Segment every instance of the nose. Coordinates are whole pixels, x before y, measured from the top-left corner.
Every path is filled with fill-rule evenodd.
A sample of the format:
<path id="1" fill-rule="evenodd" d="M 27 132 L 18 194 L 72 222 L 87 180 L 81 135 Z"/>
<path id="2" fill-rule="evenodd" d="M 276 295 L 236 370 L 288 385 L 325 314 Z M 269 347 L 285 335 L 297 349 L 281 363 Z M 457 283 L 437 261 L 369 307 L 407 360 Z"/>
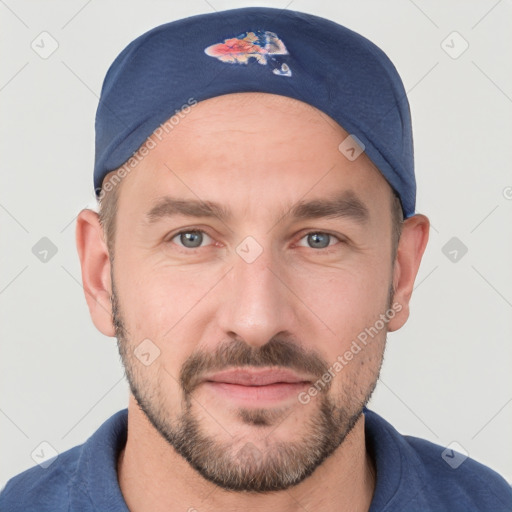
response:
<path id="1" fill-rule="evenodd" d="M 233 268 L 229 273 L 225 282 L 226 292 L 224 296 L 226 299 L 217 311 L 217 319 L 223 332 L 230 337 L 237 336 L 243 340 L 249 345 L 256 347 L 262 346 L 280 333 L 288 333 L 297 328 L 296 306 L 293 295 L 287 285 L 287 278 L 285 273 L 271 256 L 269 251 L 265 251 L 254 261 L 250 263 L 235 254 Z"/>

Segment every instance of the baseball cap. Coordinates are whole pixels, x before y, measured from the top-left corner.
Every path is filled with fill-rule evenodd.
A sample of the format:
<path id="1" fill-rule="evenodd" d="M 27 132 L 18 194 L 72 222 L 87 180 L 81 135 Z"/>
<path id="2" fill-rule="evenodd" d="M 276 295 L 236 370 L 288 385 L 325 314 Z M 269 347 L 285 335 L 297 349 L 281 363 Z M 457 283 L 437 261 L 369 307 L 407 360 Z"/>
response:
<path id="1" fill-rule="evenodd" d="M 96 137 L 94 188 L 99 197 L 105 175 L 125 165 L 152 134 L 158 133 L 169 119 L 197 102 L 225 94 L 245 92 L 260 92 L 287 96 L 311 105 L 333 118 L 349 135 L 348 140 L 341 141 L 339 149 L 350 159 L 364 151 L 382 174 L 400 199 L 405 219 L 414 215 L 416 190 L 410 109 L 402 81 L 394 65 L 384 52 L 369 40 L 342 25 L 321 17 L 296 11 L 262 7 L 246 7 L 193 16 L 161 25 L 145 33 L 133 41 L 122 51 L 109 68 L 103 84 L 95 121 Z"/>

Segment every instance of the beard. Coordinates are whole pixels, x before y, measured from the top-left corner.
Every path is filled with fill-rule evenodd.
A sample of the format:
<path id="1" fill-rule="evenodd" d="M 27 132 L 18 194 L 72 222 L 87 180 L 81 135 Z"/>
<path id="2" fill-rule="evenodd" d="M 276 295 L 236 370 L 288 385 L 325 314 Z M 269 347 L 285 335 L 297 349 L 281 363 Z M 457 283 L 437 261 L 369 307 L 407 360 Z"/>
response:
<path id="1" fill-rule="evenodd" d="M 161 366 L 151 379 L 140 370 L 140 363 L 133 355 L 135 344 L 130 340 L 121 311 L 112 276 L 112 313 L 119 351 L 131 392 L 142 411 L 159 434 L 205 479 L 226 490 L 259 493 L 285 490 L 300 483 L 310 475 L 341 445 L 358 421 L 376 386 L 382 362 L 383 347 L 379 353 L 380 360 L 369 381 L 362 387 L 356 371 L 335 398 L 329 394 L 332 382 L 324 383 L 308 407 L 315 407 L 299 427 L 303 433 L 297 441 L 272 440 L 272 434 L 290 413 L 284 408 L 239 408 L 236 413 L 240 421 L 255 428 L 271 427 L 267 436 L 252 443 L 245 437 L 237 437 L 224 442 L 204 430 L 201 417 L 205 409 L 192 395 L 208 372 L 243 366 L 288 368 L 317 376 L 316 382 L 320 382 L 330 366 L 315 353 L 306 351 L 297 344 L 283 337 L 274 337 L 262 347 L 253 347 L 238 339 L 222 342 L 214 352 L 195 351 L 185 360 L 181 368 L 178 381 L 182 395 L 182 411 L 171 411 L 165 398 L 166 393 L 160 379 L 161 371 L 169 372 Z"/>

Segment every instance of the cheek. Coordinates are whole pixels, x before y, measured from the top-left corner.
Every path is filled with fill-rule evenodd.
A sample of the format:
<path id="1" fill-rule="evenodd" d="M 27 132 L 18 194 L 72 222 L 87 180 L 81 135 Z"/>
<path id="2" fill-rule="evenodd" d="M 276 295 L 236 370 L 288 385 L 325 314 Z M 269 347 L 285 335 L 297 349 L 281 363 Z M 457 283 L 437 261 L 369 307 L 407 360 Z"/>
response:
<path id="1" fill-rule="evenodd" d="M 308 309 L 315 313 L 335 334 L 338 339 L 343 339 L 374 323 L 379 314 L 386 312 L 391 281 L 391 271 L 383 266 L 375 264 L 364 268 L 312 269 L 302 272 L 295 268 L 293 273 L 288 274 L 290 286 Z"/>
<path id="2" fill-rule="evenodd" d="M 205 312 L 204 305 L 215 297 L 218 292 L 215 287 L 222 275 L 214 269 L 183 268 L 168 266 L 161 262 L 133 261 L 129 266 L 125 260 L 124 273 L 116 273 L 116 281 L 124 321 L 129 333 L 129 341 L 134 346 L 142 340 L 148 338 L 156 343 L 164 356 L 166 366 L 177 368 L 180 361 L 184 360 L 195 348 L 202 335 L 206 324 L 211 321 L 212 311 Z"/>
<path id="3" fill-rule="evenodd" d="M 325 272 L 310 273 L 308 278 L 301 279 L 299 274 L 295 275 L 292 287 L 310 311 L 305 314 L 311 320 L 304 323 L 303 339 L 309 337 L 314 348 L 326 361 L 332 369 L 333 375 L 332 390 L 335 395 L 345 394 L 348 401 L 351 396 L 361 398 L 374 383 L 381 364 L 386 335 L 386 325 L 379 316 L 388 311 L 388 296 L 391 277 L 391 272 L 375 266 L 370 270 L 351 271 L 337 269 L 329 273 Z"/>
<path id="4" fill-rule="evenodd" d="M 179 270 L 162 270 L 161 265 L 148 259 L 136 258 L 129 254 L 124 257 L 118 257 L 115 262 L 115 274 L 116 282 L 123 298 L 123 304 L 125 315 L 132 325 L 138 329 L 142 327 L 162 327 L 167 323 L 167 329 L 172 326 L 174 321 L 179 314 L 184 301 L 190 294 L 186 292 L 185 282 L 180 277 Z"/>

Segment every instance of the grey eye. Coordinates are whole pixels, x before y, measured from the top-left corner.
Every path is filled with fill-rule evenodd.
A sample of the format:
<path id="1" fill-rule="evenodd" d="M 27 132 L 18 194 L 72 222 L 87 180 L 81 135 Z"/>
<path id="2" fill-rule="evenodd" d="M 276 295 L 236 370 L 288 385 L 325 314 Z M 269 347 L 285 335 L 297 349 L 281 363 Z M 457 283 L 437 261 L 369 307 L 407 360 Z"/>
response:
<path id="1" fill-rule="evenodd" d="M 203 242 L 210 240 L 210 237 L 201 231 L 195 230 L 189 231 L 184 231 L 176 235 L 173 239 L 177 244 L 182 246 L 186 248 L 197 248 L 203 245 Z"/>
<path id="2" fill-rule="evenodd" d="M 329 246 L 331 241 L 331 235 L 324 233 L 311 233 L 307 235 L 307 241 L 308 245 L 312 248 L 325 248 Z"/>
<path id="3" fill-rule="evenodd" d="M 303 247 L 307 247 L 317 249 L 323 249 L 336 243 L 340 241 L 336 236 L 323 232 L 310 232 L 301 238 L 298 244 Z"/>

